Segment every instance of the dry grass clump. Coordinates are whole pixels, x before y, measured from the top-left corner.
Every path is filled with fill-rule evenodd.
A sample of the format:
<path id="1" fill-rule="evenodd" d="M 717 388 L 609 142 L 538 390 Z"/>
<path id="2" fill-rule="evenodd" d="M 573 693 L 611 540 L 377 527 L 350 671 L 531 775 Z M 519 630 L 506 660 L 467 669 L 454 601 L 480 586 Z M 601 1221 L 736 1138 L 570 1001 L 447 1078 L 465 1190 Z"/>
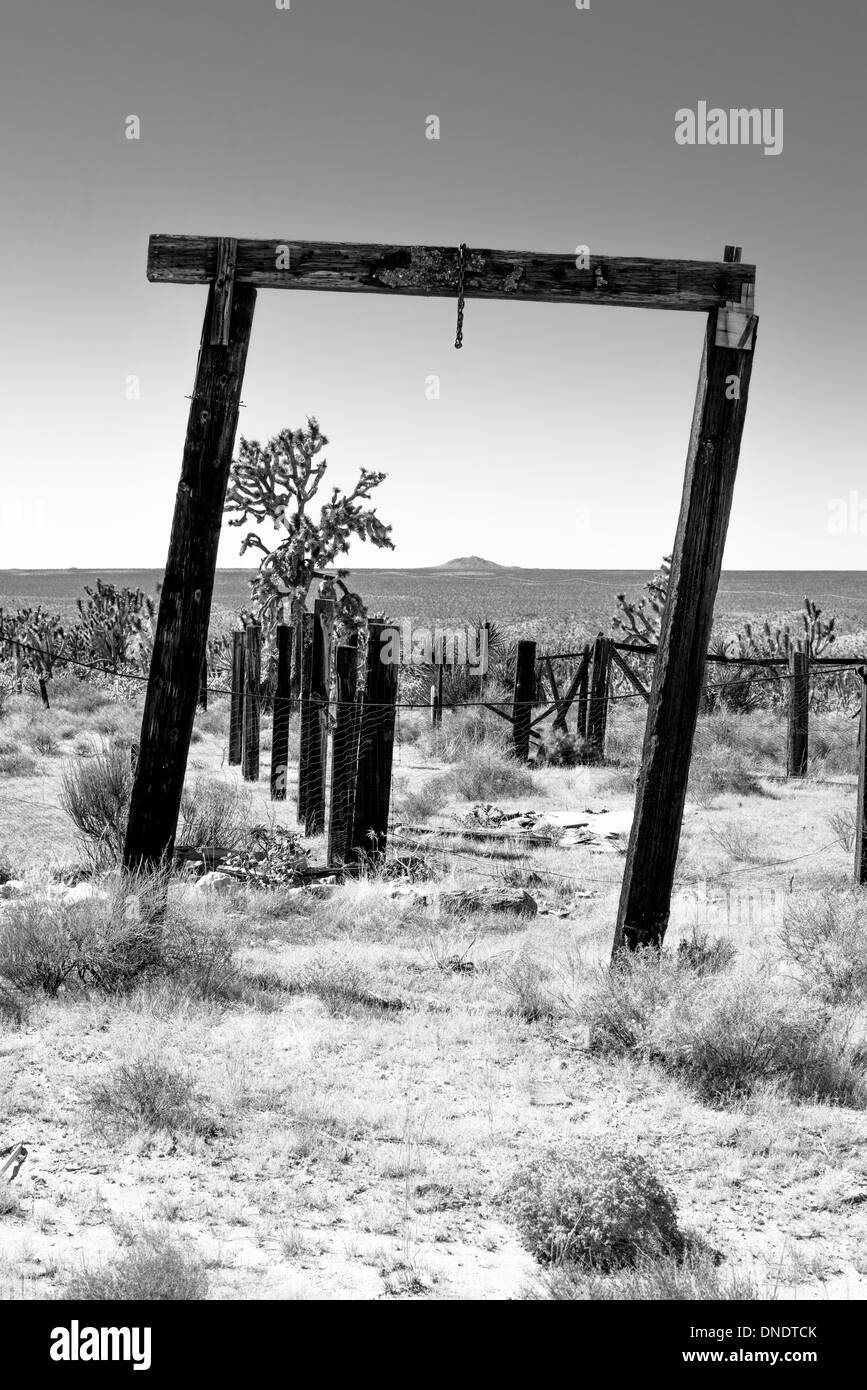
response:
<path id="1" fill-rule="evenodd" d="M 855 890 L 843 894 L 829 890 L 822 893 L 789 899 L 779 937 L 786 955 L 797 967 L 805 987 L 830 1005 L 862 1004 L 867 1000 L 867 892 Z"/>
<path id="2" fill-rule="evenodd" d="M 122 856 L 134 776 L 129 744 L 116 741 L 105 741 L 88 756 L 76 755 L 63 768 L 60 792 L 61 804 L 74 823 L 84 841 L 88 855 L 94 864 L 118 863 Z"/>
<path id="3" fill-rule="evenodd" d="M 502 982 L 507 993 L 509 1012 L 529 1023 L 550 1022 L 563 1014 L 562 992 L 558 987 L 550 967 L 526 951 L 520 951 L 502 972 Z"/>
<path id="4" fill-rule="evenodd" d="M 589 1027 L 592 1044 L 601 1053 L 635 1054 L 656 1062 L 688 1082 L 703 1100 L 717 1105 L 742 1100 L 766 1085 L 776 1086 L 795 1099 L 823 1101 L 862 1108 L 867 1102 L 867 1081 L 857 1048 L 852 1045 L 846 1020 L 795 995 L 778 975 L 767 969 L 708 972 L 667 956 L 648 951 L 624 958 L 610 969 L 600 969 L 585 985 L 575 1009 Z"/>
<path id="5" fill-rule="evenodd" d="M 603 1272 L 634 1265 L 641 1256 L 665 1252 L 675 1257 L 682 1252 L 685 1243 L 678 1227 L 675 1200 L 663 1186 L 647 1159 L 637 1153 L 624 1151 L 606 1141 L 594 1138 L 573 1146 L 561 1141 L 530 1149 L 506 1185 L 505 1203 L 527 1249 L 544 1265 L 577 1265 Z"/>
<path id="6" fill-rule="evenodd" d="M 548 1301 L 773 1301 L 775 1292 L 760 1290 L 748 1275 L 725 1275 L 706 1251 L 687 1250 L 682 1259 L 669 1254 L 642 1254 L 633 1266 L 614 1271 L 606 1275 L 566 1264 L 553 1265 L 541 1278 L 537 1287 L 530 1291 L 529 1298 Z"/>
<path id="7" fill-rule="evenodd" d="M 472 757 L 481 749 L 506 751 L 509 725 L 481 706 L 444 711 L 442 724 L 420 729 L 417 735 L 410 733 L 410 740 L 420 745 L 430 759 L 451 763 L 461 762 Z"/>
<path id="8" fill-rule="evenodd" d="M 320 951 L 313 956 L 290 977 L 287 986 L 290 993 L 312 994 L 318 997 L 331 1015 L 338 1016 L 356 1011 L 359 1007 L 378 1011 L 401 1010 L 403 1002 L 393 995 L 381 992 L 368 971 L 354 959 L 336 951 Z"/>
<path id="9" fill-rule="evenodd" d="M 182 795 L 178 842 L 196 847 L 234 849 L 244 842 L 250 828 L 252 795 L 248 789 L 238 784 L 205 777 L 197 777 L 191 786 L 185 786 Z"/>
<path id="10" fill-rule="evenodd" d="M 206 1266 L 200 1257 L 166 1231 L 155 1228 L 139 1233 L 128 1251 L 98 1265 L 87 1265 L 69 1275 L 60 1296 L 67 1300 L 126 1301 L 195 1301 L 207 1299 L 209 1280 Z"/>
<path id="11" fill-rule="evenodd" d="M 853 853 L 857 829 L 857 818 L 855 810 L 849 806 L 828 816 L 827 821 L 836 841 L 847 854 Z"/>
<path id="12" fill-rule="evenodd" d="M 481 748 L 468 755 L 462 763 L 454 768 L 452 775 L 455 792 L 461 799 L 473 802 L 486 802 L 502 799 L 512 799 L 530 794 L 541 795 L 542 789 L 527 766 L 518 762 L 500 750 Z"/>
<path id="13" fill-rule="evenodd" d="M 431 777 L 417 789 L 404 792 L 399 801 L 397 809 L 401 818 L 412 823 L 425 822 L 445 808 L 452 793 L 453 779 L 447 774 Z"/>
<path id="14" fill-rule="evenodd" d="M 690 770 L 689 790 L 700 805 L 709 805 L 718 795 L 729 794 L 744 797 L 764 794 L 751 760 L 737 749 L 718 744 L 708 745 L 697 738 Z"/>
<path id="15" fill-rule="evenodd" d="M 21 751 L 15 746 L 9 746 L 4 742 L 4 751 L 0 751 L 0 776 L 15 777 L 22 777 L 34 775 L 38 768 L 37 760 L 29 753 Z"/>
<path id="16" fill-rule="evenodd" d="M 232 1001 L 243 983 L 235 961 L 236 934 L 210 905 L 199 910 L 162 901 L 159 880 L 122 875 L 112 881 L 108 898 L 71 903 L 36 895 L 11 902 L 6 908 L 0 940 L 0 985 L 20 995 L 40 991 L 52 997 L 67 989 L 95 989 L 108 994 L 125 992 L 147 977 L 171 977 L 188 997 Z M 158 914 L 150 910 L 157 901 L 161 905 Z"/>
<path id="17" fill-rule="evenodd" d="M 110 1075 L 94 1083 L 89 1092 L 92 1119 L 100 1130 L 125 1135 L 141 1131 L 196 1134 L 211 1137 L 219 1131 L 211 1106 L 199 1093 L 192 1075 L 152 1055 L 121 1063 Z"/>

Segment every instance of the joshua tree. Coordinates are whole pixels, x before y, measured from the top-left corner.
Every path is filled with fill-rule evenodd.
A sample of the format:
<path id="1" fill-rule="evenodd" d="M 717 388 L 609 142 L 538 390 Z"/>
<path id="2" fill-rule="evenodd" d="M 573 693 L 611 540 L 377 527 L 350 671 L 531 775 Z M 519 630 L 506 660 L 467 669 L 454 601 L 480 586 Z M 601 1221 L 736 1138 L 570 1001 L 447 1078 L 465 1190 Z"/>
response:
<path id="1" fill-rule="evenodd" d="M 362 468 L 356 485 L 349 494 L 333 487 L 330 499 L 321 505 L 318 518 L 311 516 L 308 507 L 317 493 L 328 463 L 321 454 L 328 441 L 315 418 L 309 417 L 306 429 L 284 429 L 262 446 L 258 441 L 241 438 L 238 458 L 233 462 L 225 510 L 235 513 L 228 524 L 241 527 L 251 518 L 260 523 L 269 520 L 275 529 L 286 534 L 270 549 L 255 530 L 247 533 L 240 547 L 241 556 L 251 547 L 264 553 L 256 576 L 251 582 L 252 596 L 266 635 L 287 615 L 296 629 L 301 621 L 313 580 L 322 579 L 348 620 L 358 615 L 360 601 L 341 582 L 348 572 L 340 569 L 335 576 L 326 575 L 326 568 L 348 550 L 352 537 L 368 540 L 379 548 L 393 548 L 390 531 L 371 508 L 363 505 L 387 475 Z"/>
<path id="2" fill-rule="evenodd" d="M 80 616 L 76 634 L 82 647 L 93 658 L 104 662 L 115 672 L 133 656 L 143 657 L 152 640 L 152 621 L 154 613 L 154 600 L 141 590 L 115 586 L 97 579 L 96 589 L 85 586 L 86 598 L 76 600 Z"/>
<path id="3" fill-rule="evenodd" d="M 624 593 L 617 594 L 617 610 L 612 621 L 613 628 L 629 637 L 642 642 L 656 643 L 659 637 L 662 617 L 668 590 L 671 557 L 664 557 L 659 571 L 646 583 L 644 593 L 637 601 L 628 599 Z"/>

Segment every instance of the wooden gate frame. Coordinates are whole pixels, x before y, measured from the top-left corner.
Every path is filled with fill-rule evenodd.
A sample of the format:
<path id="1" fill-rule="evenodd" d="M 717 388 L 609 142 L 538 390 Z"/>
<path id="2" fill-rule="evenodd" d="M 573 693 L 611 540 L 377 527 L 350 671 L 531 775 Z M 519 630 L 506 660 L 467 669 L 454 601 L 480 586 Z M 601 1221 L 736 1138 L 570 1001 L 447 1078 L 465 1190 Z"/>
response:
<path id="1" fill-rule="evenodd" d="M 449 297 L 457 296 L 462 268 L 465 297 L 523 302 L 584 303 L 705 313 L 707 323 L 670 578 L 650 696 L 641 767 L 613 950 L 660 944 L 667 927 L 696 720 L 745 417 L 758 319 L 754 312 L 755 266 L 740 264 L 740 247 L 726 246 L 722 263 L 590 256 L 584 260 L 550 254 L 452 248 L 158 235 L 150 237 L 147 274 L 150 281 L 210 285 L 153 651 L 124 854 L 130 868 L 163 864 L 172 854 L 208 628 L 220 532 L 257 288 L 270 288 Z"/>

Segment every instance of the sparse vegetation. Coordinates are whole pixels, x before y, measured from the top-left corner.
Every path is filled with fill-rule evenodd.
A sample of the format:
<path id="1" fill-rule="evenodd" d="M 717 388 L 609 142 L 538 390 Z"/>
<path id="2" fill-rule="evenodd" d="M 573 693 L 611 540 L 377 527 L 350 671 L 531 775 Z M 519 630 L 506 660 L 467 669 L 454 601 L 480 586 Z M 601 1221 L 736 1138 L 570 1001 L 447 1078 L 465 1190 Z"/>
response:
<path id="1" fill-rule="evenodd" d="M 88 1097 L 93 1120 L 100 1130 L 124 1135 L 139 1130 L 178 1132 L 213 1136 L 219 1129 L 210 1104 L 202 1098 L 190 1073 L 158 1056 L 147 1056 L 120 1064 L 107 1076 L 95 1082 L 91 1088 Z"/>
<path id="2" fill-rule="evenodd" d="M 130 1248 L 99 1264 L 87 1264 L 68 1275 L 61 1296 L 74 1301 L 199 1301 L 208 1297 L 209 1279 L 205 1263 L 196 1253 L 171 1233 L 159 1228 L 151 1228 L 138 1233 Z"/>

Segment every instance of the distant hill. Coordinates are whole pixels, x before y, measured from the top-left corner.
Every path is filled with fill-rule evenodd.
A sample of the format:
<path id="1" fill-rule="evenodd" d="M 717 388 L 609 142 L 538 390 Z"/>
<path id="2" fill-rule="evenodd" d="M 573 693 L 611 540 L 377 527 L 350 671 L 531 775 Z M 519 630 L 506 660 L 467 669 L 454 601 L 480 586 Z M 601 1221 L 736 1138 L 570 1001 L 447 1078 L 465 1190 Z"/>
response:
<path id="1" fill-rule="evenodd" d="M 440 572 L 446 571 L 465 572 L 482 572 L 487 573 L 501 571 L 509 568 L 478 556 L 466 556 L 453 559 L 433 568 Z"/>

